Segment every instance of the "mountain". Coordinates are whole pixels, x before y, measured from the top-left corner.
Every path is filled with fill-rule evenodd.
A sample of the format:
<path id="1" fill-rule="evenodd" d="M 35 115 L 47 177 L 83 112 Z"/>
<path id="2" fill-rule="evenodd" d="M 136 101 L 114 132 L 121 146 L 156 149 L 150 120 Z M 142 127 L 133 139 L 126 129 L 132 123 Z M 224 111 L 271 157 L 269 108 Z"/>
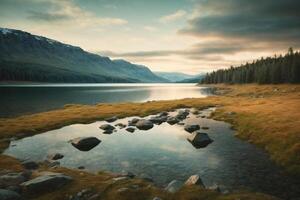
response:
<path id="1" fill-rule="evenodd" d="M 187 83 L 189 83 L 188 81 L 192 81 L 194 79 L 198 79 L 197 83 L 198 82 L 199 82 L 201 76 L 202 78 L 202 74 L 192 75 L 187 74 L 178 72 L 153 72 L 157 75 L 170 81 L 171 82 L 182 82 L 187 81 Z M 190 82 L 193 83 L 195 82 Z"/>
<path id="2" fill-rule="evenodd" d="M 45 37 L 34 35 L 23 31 L 11 29 L 0 28 L 0 81 L 22 81 L 45 82 L 94 82 L 168 82 L 167 80 L 156 75 L 145 66 L 133 64 L 124 60 L 115 60 L 85 51 L 79 47 L 66 44 Z"/>
<path id="3" fill-rule="evenodd" d="M 207 75 L 203 74 L 199 74 L 201 75 L 197 75 L 193 78 L 190 78 L 179 81 L 176 83 L 198 83 Z"/>

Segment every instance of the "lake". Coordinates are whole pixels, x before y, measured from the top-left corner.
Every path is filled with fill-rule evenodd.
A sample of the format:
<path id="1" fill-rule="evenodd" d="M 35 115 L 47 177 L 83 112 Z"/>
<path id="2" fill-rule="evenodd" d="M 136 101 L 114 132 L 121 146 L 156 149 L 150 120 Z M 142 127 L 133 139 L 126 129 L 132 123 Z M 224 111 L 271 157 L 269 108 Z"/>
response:
<path id="1" fill-rule="evenodd" d="M 0 117 L 12 117 L 21 115 L 47 111 L 60 108 L 67 104 L 88 104 L 105 103 L 128 102 L 142 102 L 154 100 L 166 100 L 188 98 L 201 98 L 205 97 L 211 93 L 209 88 L 196 86 L 195 84 L 40 84 L 28 84 L 26 85 L 0 85 L 0 92 L 1 96 L 0 101 Z"/>
<path id="2" fill-rule="evenodd" d="M 108 122 L 100 121 L 89 124 L 75 124 L 11 142 L 9 148 L 3 153 L 21 159 L 27 159 L 41 162 L 47 159 L 47 154 L 60 153 L 65 156 L 59 161 L 62 166 L 73 168 L 84 166 L 86 170 L 91 172 L 104 171 L 119 173 L 125 170 L 133 173 L 138 176 L 144 176 L 152 178 L 157 185 L 163 187 L 174 179 L 184 181 L 193 174 L 199 174 L 205 185 L 210 186 L 217 184 L 223 191 L 247 190 L 271 194 L 286 199 L 300 197 L 300 182 L 295 177 L 285 174 L 283 170 L 272 161 L 266 152 L 256 146 L 236 138 L 230 124 L 207 118 L 215 108 L 203 110 L 198 114 L 191 114 L 181 123 L 190 124 L 197 124 L 201 127 L 200 131 L 207 133 L 213 142 L 206 147 L 198 149 L 186 140 L 191 134 L 184 130 L 184 126 L 180 124 L 171 125 L 167 123 L 156 125 L 151 129 L 146 131 L 140 130 L 131 133 L 122 128 L 118 128 L 111 134 L 103 134 L 99 127 Z M 89 151 L 80 151 L 71 145 L 69 140 L 79 137 L 88 137 L 90 136 L 97 137 L 102 142 Z M 133 117 L 116 120 L 110 125 L 115 125 L 119 123 L 127 124 Z M 176 115 L 178 111 L 169 112 L 170 117 Z"/>

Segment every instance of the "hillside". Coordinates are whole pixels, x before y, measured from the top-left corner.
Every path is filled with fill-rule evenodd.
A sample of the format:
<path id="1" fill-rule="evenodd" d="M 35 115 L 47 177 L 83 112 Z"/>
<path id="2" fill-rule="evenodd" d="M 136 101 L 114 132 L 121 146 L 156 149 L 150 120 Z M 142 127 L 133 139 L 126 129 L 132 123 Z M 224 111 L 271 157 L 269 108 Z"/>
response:
<path id="1" fill-rule="evenodd" d="M 161 77 L 170 81 L 171 82 L 179 82 L 190 79 L 196 78 L 198 78 L 196 77 L 200 75 L 191 75 L 179 72 L 153 72 L 157 75 Z M 198 81 L 199 83 L 199 80 Z"/>
<path id="2" fill-rule="evenodd" d="M 112 60 L 109 58 L 87 52 L 78 47 L 62 43 L 45 37 L 33 35 L 29 33 L 17 30 L 0 28 L 0 81 L 27 81 L 50 82 L 100 82 L 167 82 L 167 80 L 156 75 L 150 71 L 147 67 L 133 64 L 123 60 Z"/>
<path id="3" fill-rule="evenodd" d="M 198 75 L 192 78 L 185 79 L 177 82 L 180 83 L 198 83 L 206 76 L 202 74 L 203 75 Z"/>
<path id="4" fill-rule="evenodd" d="M 204 79 L 200 82 L 204 84 L 225 83 L 235 84 L 238 83 L 251 83 L 268 84 L 291 83 L 300 83 L 300 52 L 294 52 L 291 47 L 286 55 L 277 57 L 276 55 L 273 57 L 261 58 L 260 60 L 256 60 L 251 63 L 247 63 L 238 67 L 231 67 L 228 69 L 223 69 L 215 71 L 206 75 Z"/>

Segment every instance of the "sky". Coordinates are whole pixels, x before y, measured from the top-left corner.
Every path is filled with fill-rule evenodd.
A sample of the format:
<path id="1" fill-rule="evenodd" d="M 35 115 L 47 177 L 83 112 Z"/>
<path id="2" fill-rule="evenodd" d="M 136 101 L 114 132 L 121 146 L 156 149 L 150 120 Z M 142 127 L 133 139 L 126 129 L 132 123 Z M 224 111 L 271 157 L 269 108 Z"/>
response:
<path id="1" fill-rule="evenodd" d="M 33 34 L 40 35 L 69 44 L 81 47 L 85 50 L 115 59 L 124 59 L 134 63 L 145 65 L 154 71 L 181 72 L 191 74 L 196 74 L 239 65 L 263 57 L 284 54 L 290 46 L 298 50 L 300 46 L 300 0 L 294 0 L 165 0 L 0 0 L 0 27 L 23 30 Z"/>

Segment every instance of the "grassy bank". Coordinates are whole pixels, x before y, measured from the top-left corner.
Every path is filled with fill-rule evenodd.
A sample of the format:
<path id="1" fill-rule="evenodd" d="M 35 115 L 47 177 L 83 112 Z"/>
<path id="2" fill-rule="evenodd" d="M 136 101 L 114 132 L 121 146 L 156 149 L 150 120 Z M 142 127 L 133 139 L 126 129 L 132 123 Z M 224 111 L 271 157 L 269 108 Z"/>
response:
<path id="1" fill-rule="evenodd" d="M 148 199 L 150 200 L 156 197 L 166 200 L 230 200 L 234 199 L 247 200 L 276 200 L 278 199 L 271 196 L 259 193 L 253 193 L 245 191 L 229 194 L 223 194 L 197 186 L 185 186 L 176 193 L 174 194 L 169 193 L 162 189 L 157 187 L 151 183 L 137 178 L 123 180 L 121 181 L 113 181 L 114 174 L 103 172 L 97 174 L 93 174 L 82 171 L 75 170 L 59 167 L 50 169 L 44 166 L 40 166 L 39 171 L 49 171 L 61 173 L 72 177 L 73 181 L 69 184 L 64 186 L 58 190 L 51 192 L 36 194 L 25 194 L 25 197 L 29 199 L 40 200 L 48 200 L 69 199 L 70 195 L 73 195 L 84 189 L 90 188 L 95 193 L 102 194 L 96 199 L 117 200 L 144 200 Z M 15 171 L 22 171 L 22 167 L 18 161 L 10 157 L 2 155 L 0 161 L 0 171 L 3 169 L 9 169 Z M 119 188 L 130 188 L 124 192 L 119 192 Z M 37 176 L 39 172 L 35 171 L 32 176 Z"/>

